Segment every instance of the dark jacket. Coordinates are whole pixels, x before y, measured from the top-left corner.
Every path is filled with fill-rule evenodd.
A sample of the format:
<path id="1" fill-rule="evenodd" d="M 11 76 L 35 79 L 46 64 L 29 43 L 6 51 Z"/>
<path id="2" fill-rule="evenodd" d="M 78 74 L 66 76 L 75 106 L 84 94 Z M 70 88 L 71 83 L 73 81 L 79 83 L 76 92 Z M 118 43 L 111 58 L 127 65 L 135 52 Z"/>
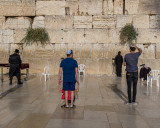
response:
<path id="1" fill-rule="evenodd" d="M 10 55 L 9 60 L 10 65 L 13 64 L 19 64 L 19 66 L 20 66 L 22 62 L 20 56 L 19 55 L 14 53 L 15 54 Z"/>

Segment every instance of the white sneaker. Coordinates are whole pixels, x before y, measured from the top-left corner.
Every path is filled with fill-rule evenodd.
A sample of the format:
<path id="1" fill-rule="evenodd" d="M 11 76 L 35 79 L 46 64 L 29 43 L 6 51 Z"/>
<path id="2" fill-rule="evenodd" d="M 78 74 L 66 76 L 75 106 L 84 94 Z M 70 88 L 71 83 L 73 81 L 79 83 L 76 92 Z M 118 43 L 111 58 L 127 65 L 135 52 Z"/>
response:
<path id="1" fill-rule="evenodd" d="M 129 105 L 128 106 L 132 105 L 132 103 L 126 102 L 125 101 L 125 105 Z"/>
<path id="2" fill-rule="evenodd" d="M 138 105 L 138 102 L 132 102 L 133 105 Z"/>

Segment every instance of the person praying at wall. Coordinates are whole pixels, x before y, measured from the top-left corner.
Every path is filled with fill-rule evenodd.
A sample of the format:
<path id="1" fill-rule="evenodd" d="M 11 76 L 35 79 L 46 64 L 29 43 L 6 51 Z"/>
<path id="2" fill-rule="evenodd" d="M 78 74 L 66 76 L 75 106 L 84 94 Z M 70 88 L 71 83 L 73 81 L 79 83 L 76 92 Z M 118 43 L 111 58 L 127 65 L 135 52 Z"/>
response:
<path id="1" fill-rule="evenodd" d="M 140 54 L 141 56 L 142 51 L 143 50 L 139 48 L 135 45 L 133 46 L 132 44 L 130 47 L 130 53 L 126 54 L 124 58 L 124 66 L 126 66 L 126 78 L 127 82 L 128 98 L 128 102 L 126 103 L 127 105 L 134 104 L 132 105 L 137 105 L 136 98 L 137 89 L 138 75 L 138 61 Z M 131 91 L 132 93 L 131 89 L 132 83 L 133 85 L 133 95 L 131 95 Z M 136 48 L 138 51 L 139 52 L 135 52 Z M 132 96 L 134 97 L 131 97 Z"/>
<path id="2" fill-rule="evenodd" d="M 123 60 L 123 56 L 121 55 L 121 51 L 119 51 L 117 56 L 115 58 L 116 72 L 117 77 L 121 77 L 122 69 Z"/>

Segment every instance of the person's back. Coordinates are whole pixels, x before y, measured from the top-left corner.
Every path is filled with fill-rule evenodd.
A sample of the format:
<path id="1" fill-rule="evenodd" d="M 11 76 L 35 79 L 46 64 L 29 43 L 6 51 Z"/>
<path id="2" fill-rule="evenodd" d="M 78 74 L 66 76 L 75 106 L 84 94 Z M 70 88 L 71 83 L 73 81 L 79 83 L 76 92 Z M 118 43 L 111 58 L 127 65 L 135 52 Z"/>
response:
<path id="1" fill-rule="evenodd" d="M 19 64 L 20 65 L 21 64 L 21 60 L 19 55 L 14 53 L 15 54 L 10 55 L 9 62 L 11 64 Z"/>
<path id="2" fill-rule="evenodd" d="M 130 53 L 126 54 L 124 58 L 126 63 L 126 71 L 129 72 L 134 72 L 138 71 L 138 65 L 137 67 L 138 63 L 138 59 L 141 54 L 140 52 L 135 52 L 137 53 Z"/>
<path id="3" fill-rule="evenodd" d="M 75 82 L 76 81 L 75 78 L 75 68 L 78 67 L 77 61 L 72 58 L 67 58 L 63 60 L 62 61 L 60 67 L 63 67 L 63 82 Z"/>

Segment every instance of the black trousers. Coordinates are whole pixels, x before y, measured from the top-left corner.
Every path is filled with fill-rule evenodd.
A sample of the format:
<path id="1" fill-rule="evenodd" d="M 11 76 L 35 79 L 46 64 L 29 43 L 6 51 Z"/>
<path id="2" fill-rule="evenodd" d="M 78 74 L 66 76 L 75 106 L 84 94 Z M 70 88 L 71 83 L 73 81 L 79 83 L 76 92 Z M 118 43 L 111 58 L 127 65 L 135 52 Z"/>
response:
<path id="1" fill-rule="evenodd" d="M 138 77 L 138 72 L 127 72 L 126 75 L 127 82 L 128 92 L 128 101 L 129 103 L 137 101 L 136 100 L 137 87 Z M 131 96 L 131 88 L 133 82 L 133 99 Z"/>

